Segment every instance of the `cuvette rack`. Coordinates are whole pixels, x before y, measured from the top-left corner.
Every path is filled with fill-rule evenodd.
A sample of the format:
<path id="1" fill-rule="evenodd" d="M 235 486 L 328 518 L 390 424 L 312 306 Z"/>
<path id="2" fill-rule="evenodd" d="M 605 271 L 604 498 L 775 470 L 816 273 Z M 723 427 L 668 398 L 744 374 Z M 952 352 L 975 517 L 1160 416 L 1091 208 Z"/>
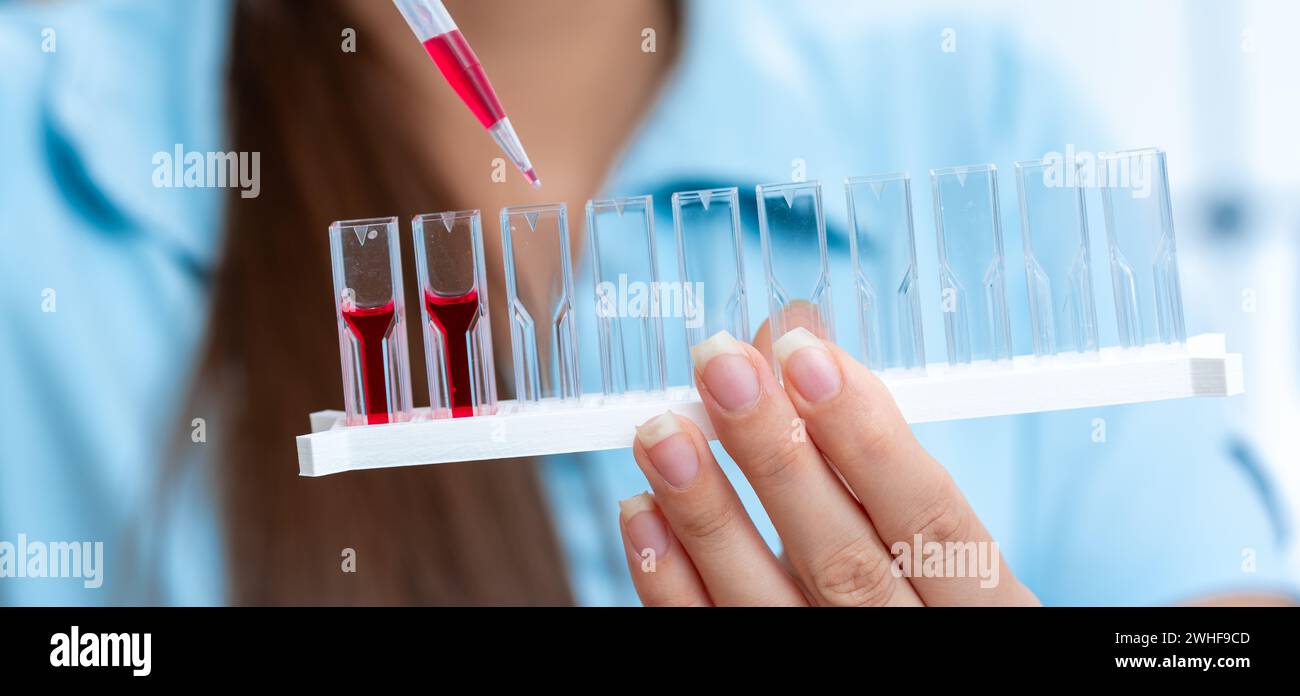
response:
<path id="1" fill-rule="evenodd" d="M 474 296 L 479 317 L 452 335 L 425 310 L 426 359 L 438 370 L 429 383 L 431 409 L 409 409 L 406 334 L 400 305 L 383 345 L 397 358 L 384 370 L 390 381 L 362 378 L 344 311 L 369 295 L 399 294 L 400 268 L 384 261 L 398 253 L 393 218 L 334 225 L 335 244 L 357 241 L 336 254 L 336 299 L 348 410 L 311 413 L 311 432 L 296 438 L 301 476 L 321 476 L 356 470 L 630 448 L 638 425 L 668 409 L 693 420 L 710 439 L 715 436 L 695 387 L 667 379 L 668 357 L 720 329 L 744 337 L 765 318 L 774 318 L 773 339 L 798 324 L 854 350 L 884 380 L 909 423 L 921 423 L 1242 393 L 1244 388 L 1242 357 L 1228 352 L 1223 334 L 1185 335 L 1164 152 L 1150 149 L 1104 155 L 1099 178 L 1114 307 L 1100 307 L 1095 299 L 1086 207 L 1076 164 L 1044 159 L 1015 163 L 1024 269 L 1010 268 L 1004 244 L 996 167 L 987 164 L 931 170 L 939 278 L 918 274 L 911 181 L 904 173 L 854 177 L 845 182 L 852 277 L 833 279 L 819 182 L 762 185 L 755 189 L 763 267 L 745 269 L 738 192 L 736 188 L 678 192 L 671 197 L 676 249 L 656 249 L 654 202 L 649 196 L 595 200 L 586 205 L 586 236 L 595 296 L 577 296 L 565 205 L 505 208 L 500 217 L 508 296 L 489 305 L 483 278 L 481 236 L 477 211 L 421 215 L 411 222 L 422 292 L 434 298 Z M 633 311 L 605 294 L 619 282 L 659 287 L 663 268 L 656 257 L 675 252 L 686 338 L 666 333 L 658 301 Z M 1007 273 L 1026 273 L 1034 354 L 1011 356 Z M 922 313 L 943 311 L 946 361 L 925 360 Z M 600 350 L 602 392 L 581 394 L 577 350 Z M 857 326 L 835 326 L 831 281 L 851 283 Z M 511 355 L 516 400 L 495 400 L 493 355 Z M 508 312 L 511 345 L 493 348 L 487 313 Z M 377 282 L 355 274 L 365 241 L 376 241 Z M 802 273 L 785 261 L 791 243 L 814 253 Z M 578 336 L 578 312 L 594 312 L 596 336 Z M 1099 326 L 1110 321 L 1120 345 L 1099 346 Z M 768 317 L 748 316 L 750 293 L 766 300 Z M 368 393 L 371 384 L 389 391 L 385 399 Z M 466 349 L 449 349 L 448 340 L 468 341 Z M 763 279 L 762 288 L 749 287 L 747 279 Z M 799 300 L 799 313 L 785 311 Z"/>

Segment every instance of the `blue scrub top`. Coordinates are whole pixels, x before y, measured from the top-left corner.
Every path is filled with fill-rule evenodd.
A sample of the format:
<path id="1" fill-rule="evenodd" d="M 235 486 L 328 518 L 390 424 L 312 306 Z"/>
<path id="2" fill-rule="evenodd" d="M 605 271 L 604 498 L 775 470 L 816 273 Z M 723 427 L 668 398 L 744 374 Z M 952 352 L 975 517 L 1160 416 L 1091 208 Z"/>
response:
<path id="1" fill-rule="evenodd" d="M 221 603 L 225 595 L 220 529 L 206 467 L 193 467 L 160 507 L 156 490 L 204 325 L 208 284 L 220 236 L 220 194 L 213 189 L 156 189 L 151 184 L 152 154 L 185 142 L 187 150 L 220 150 L 222 72 L 230 16 L 227 0 L 23 5 L 0 7 L 0 78 L 0 211 L 0 309 L 0 386 L 0 540 L 103 540 L 106 558 L 104 587 L 87 591 L 78 580 L 0 580 L 0 601 L 7 603 Z M 753 325 L 767 315 L 751 193 L 755 183 L 787 181 L 801 171 L 823 182 L 839 337 L 848 346 L 857 332 L 850 290 L 842 181 L 846 176 L 902 170 L 912 172 L 923 301 L 937 299 L 936 251 L 925 173 L 936 166 L 998 163 L 1017 353 L 1031 352 L 1010 163 L 1074 145 L 1080 151 L 1120 146 L 1101 133 L 1044 58 L 1022 55 L 1014 31 L 970 16 L 888 11 L 849 3 L 713 0 L 685 3 L 685 35 L 679 64 L 604 187 L 607 195 L 655 194 L 661 277 L 676 278 L 668 198 L 672 191 L 738 184 L 746 195 L 745 262 Z M 923 444 L 948 467 L 1021 578 L 1047 603 L 1163 603 L 1229 590 L 1293 588 L 1283 566 L 1276 497 L 1223 422 L 1230 400 L 1182 401 L 916 426 Z M 636 603 L 616 529 L 617 501 L 648 487 L 627 450 L 546 459 L 546 485 L 578 598 L 588 604 Z M 588 392 L 600 389 L 590 270 L 584 261 L 577 268 L 583 382 Z M 780 547 L 774 531 L 734 463 L 714 447 L 767 540 Z M 688 373 L 680 322 L 667 322 L 671 378 L 683 384 Z M 1105 268 L 1097 267 L 1103 343 L 1116 343 Z M 925 310 L 928 360 L 944 359 L 941 314 Z M 814 266 L 816 251 L 782 257 L 790 269 Z M 56 52 L 42 53 L 45 27 L 56 29 Z M 1095 244 L 1094 261 L 1105 262 L 1104 247 Z M 188 451 L 206 459 L 204 444 Z"/>

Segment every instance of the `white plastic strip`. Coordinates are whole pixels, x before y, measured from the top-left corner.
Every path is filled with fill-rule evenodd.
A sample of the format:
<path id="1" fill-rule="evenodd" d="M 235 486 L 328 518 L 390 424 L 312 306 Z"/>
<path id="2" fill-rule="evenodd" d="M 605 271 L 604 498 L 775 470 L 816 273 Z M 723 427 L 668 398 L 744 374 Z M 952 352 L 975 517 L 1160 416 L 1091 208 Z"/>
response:
<path id="1" fill-rule="evenodd" d="M 1206 334 L 1191 338 L 1185 346 L 1150 346 L 1134 349 L 1104 348 L 1093 357 L 1014 358 L 1011 364 L 975 364 L 956 368 L 932 363 L 924 376 L 881 374 L 909 423 L 917 423 L 1093 407 L 1203 396 L 1230 396 L 1244 392 L 1241 355 L 1227 353 L 1223 334 Z M 520 412 L 511 401 L 502 402 L 497 415 L 474 418 L 427 420 L 371 426 L 339 427 L 340 411 L 328 411 L 311 414 L 313 433 L 297 437 L 301 476 L 320 476 L 355 470 L 630 448 L 637 425 L 669 409 L 696 422 L 711 440 L 715 436 L 701 402 L 692 388 L 674 388 L 656 398 L 628 396 L 610 400 L 594 394 L 575 401 L 544 403 Z"/>

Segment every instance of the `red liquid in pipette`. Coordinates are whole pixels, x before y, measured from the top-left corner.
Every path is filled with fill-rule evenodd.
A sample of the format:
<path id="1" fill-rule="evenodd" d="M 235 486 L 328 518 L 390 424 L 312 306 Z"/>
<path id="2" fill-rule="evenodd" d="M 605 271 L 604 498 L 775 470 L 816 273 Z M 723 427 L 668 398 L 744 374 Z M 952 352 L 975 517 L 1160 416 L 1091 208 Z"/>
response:
<path id="1" fill-rule="evenodd" d="M 357 359 L 360 364 L 363 395 L 368 424 L 389 423 L 388 400 L 388 385 L 385 368 L 386 358 L 384 343 L 395 317 L 395 303 L 391 301 L 382 307 L 345 309 L 342 313 L 344 320 L 357 341 Z"/>
<path id="2" fill-rule="evenodd" d="M 468 294 L 457 296 L 442 296 L 426 292 L 425 297 L 426 308 L 434 329 L 444 336 L 446 371 L 453 418 L 474 416 L 474 411 L 468 343 L 468 334 L 479 307 L 477 291 L 472 289 Z"/>
<path id="3" fill-rule="evenodd" d="M 441 72 L 461 99 L 471 110 L 484 128 L 490 129 L 507 116 L 478 59 L 459 29 L 454 30 L 432 37 L 424 42 L 424 47 Z M 535 187 L 540 185 L 535 170 L 530 167 L 523 171 L 524 178 Z"/>
<path id="4" fill-rule="evenodd" d="M 472 111 L 485 128 L 490 128 L 505 116 L 504 110 L 475 54 L 459 30 L 455 29 L 424 41 L 425 49 L 461 99 Z"/>

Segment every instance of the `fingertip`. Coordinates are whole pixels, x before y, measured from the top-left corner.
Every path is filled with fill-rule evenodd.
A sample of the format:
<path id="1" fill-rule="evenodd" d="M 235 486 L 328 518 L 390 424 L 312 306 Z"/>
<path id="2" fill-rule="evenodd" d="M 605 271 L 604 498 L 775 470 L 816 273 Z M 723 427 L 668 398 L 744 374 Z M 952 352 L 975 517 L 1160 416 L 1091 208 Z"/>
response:
<path id="1" fill-rule="evenodd" d="M 634 496 L 619 501 L 620 519 L 625 523 L 641 512 L 652 511 L 656 510 L 657 506 L 652 496 L 649 492 L 643 492 Z"/>
<path id="2" fill-rule="evenodd" d="M 644 449 L 648 450 L 669 437 L 683 431 L 682 419 L 669 410 L 636 427 L 636 439 Z"/>
<path id="3" fill-rule="evenodd" d="M 821 336 L 826 333 L 823 321 L 817 305 L 805 300 L 793 300 L 785 305 L 780 314 L 780 325 L 784 333 L 775 336 L 773 332 L 772 319 L 770 318 L 763 323 L 755 334 L 753 344 L 769 364 L 775 364 L 773 350 L 775 342 L 795 329 L 802 328 L 817 336 Z"/>

